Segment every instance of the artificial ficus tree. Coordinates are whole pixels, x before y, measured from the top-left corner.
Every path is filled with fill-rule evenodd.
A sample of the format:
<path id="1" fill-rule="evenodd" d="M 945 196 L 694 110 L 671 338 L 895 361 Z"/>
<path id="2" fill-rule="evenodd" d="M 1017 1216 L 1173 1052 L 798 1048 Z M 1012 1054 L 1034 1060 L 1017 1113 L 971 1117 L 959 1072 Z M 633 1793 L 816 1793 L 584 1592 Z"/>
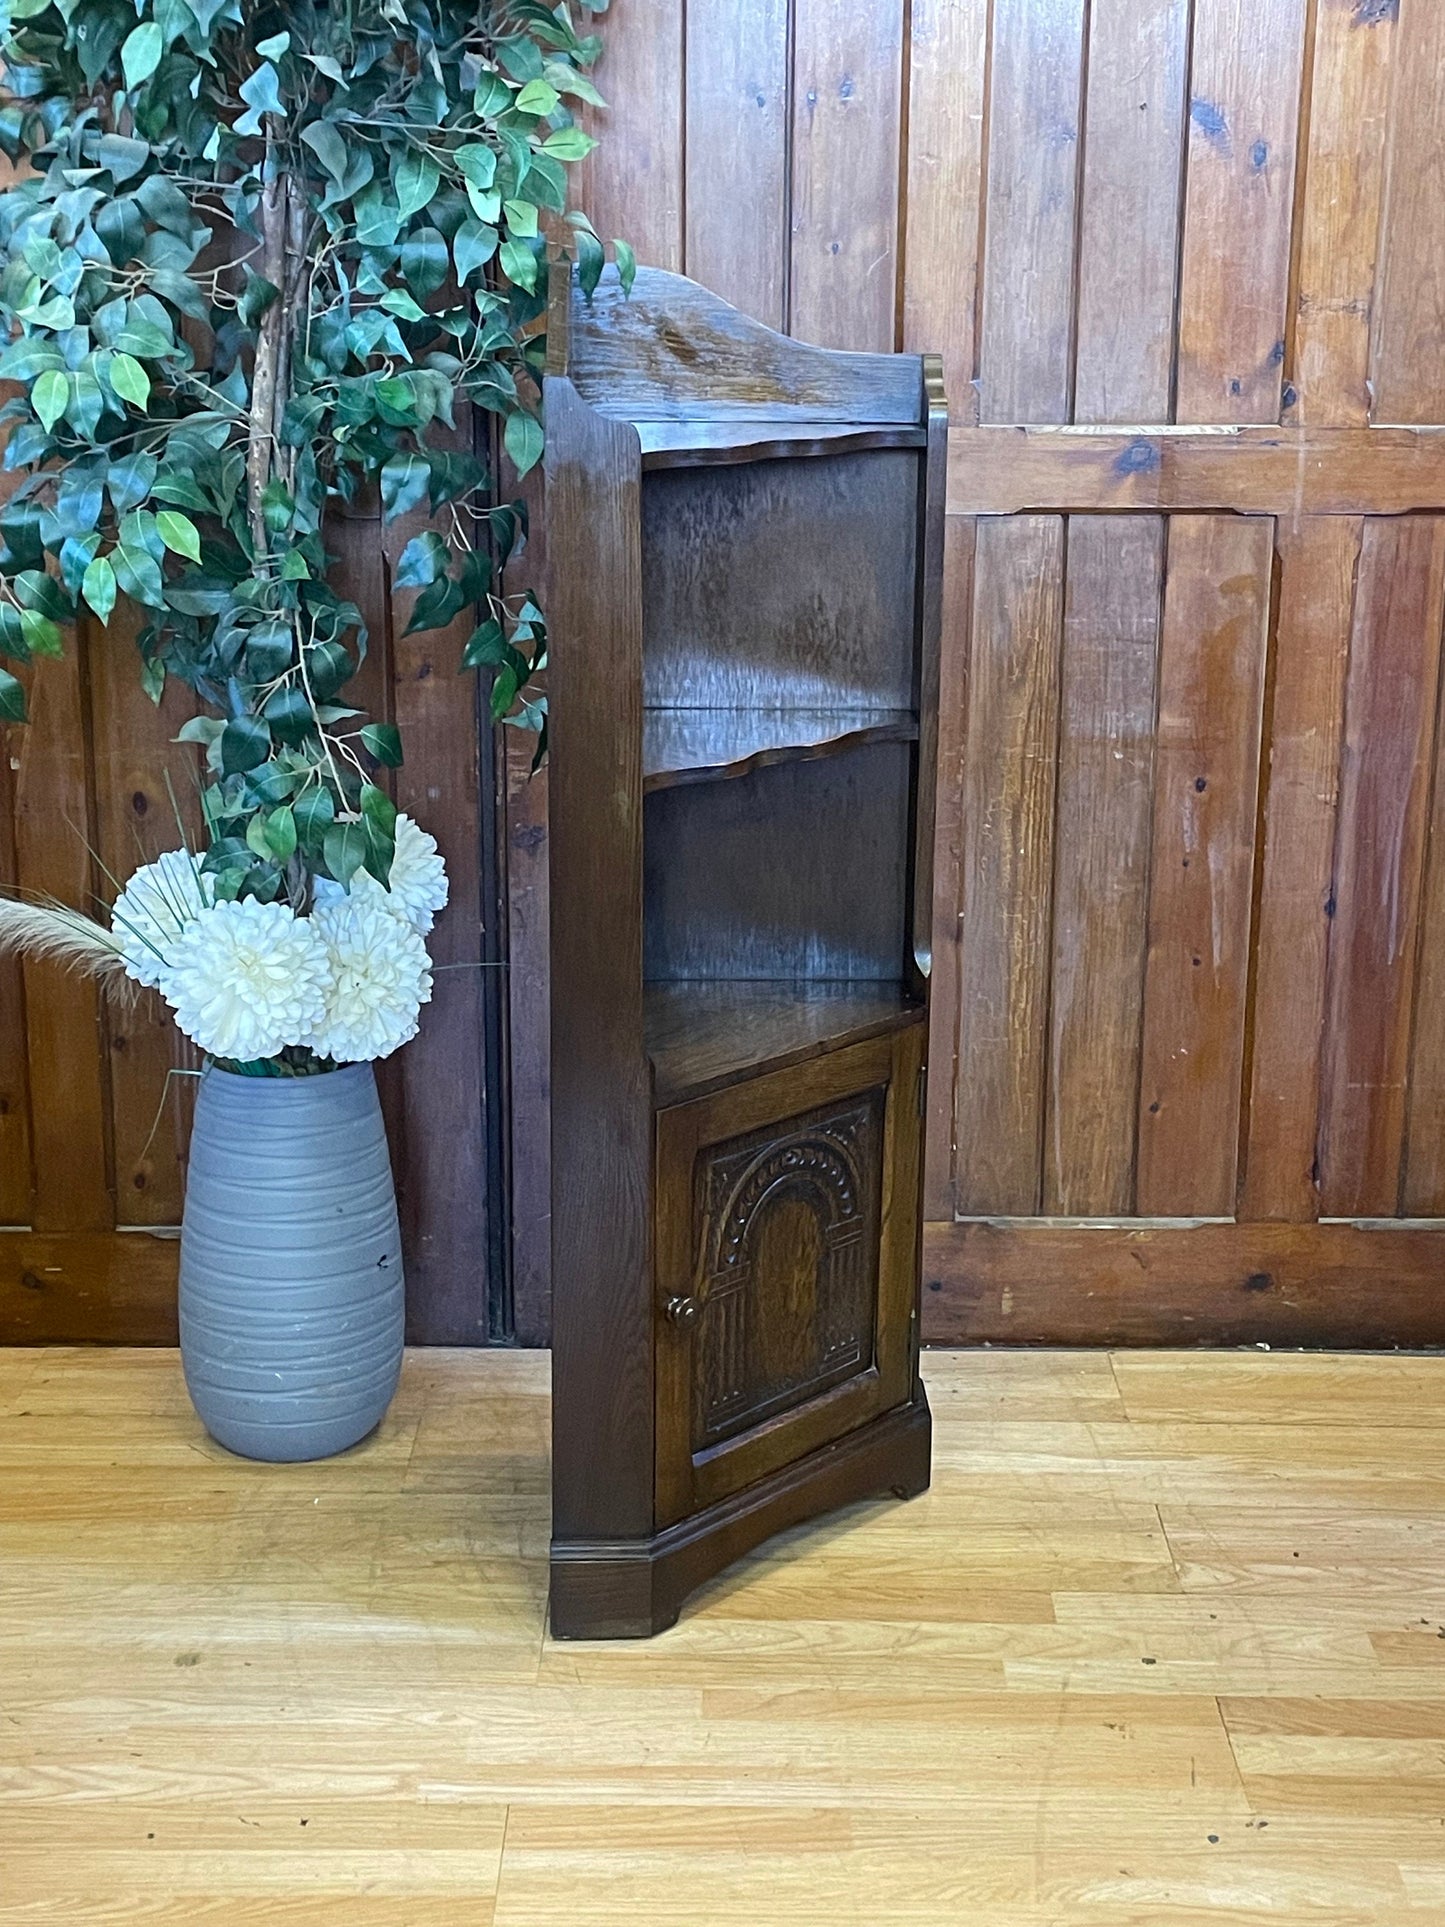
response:
<path id="1" fill-rule="evenodd" d="M 545 622 L 533 596 L 503 596 L 498 572 L 525 532 L 522 504 L 495 499 L 486 462 L 455 432 L 459 402 L 492 415 L 519 475 L 541 456 L 547 217 L 567 215 L 568 167 L 591 148 L 572 107 L 599 98 L 586 74 L 600 47 L 569 0 L 333 0 L 14 0 L 0 7 L 7 102 L 0 110 L 0 145 L 29 169 L 0 198 L 0 378 L 18 386 L 3 409 L 6 468 L 22 477 L 0 515 L 0 658 L 56 655 L 82 606 L 104 624 L 123 595 L 147 612 L 139 640 L 145 686 L 158 701 L 168 676 L 189 685 L 208 707 L 182 733 L 206 749 L 207 868 L 218 896 L 309 903 L 314 877 L 345 883 L 362 867 L 384 882 L 393 859 L 395 811 L 376 775 L 403 755 L 394 727 L 365 719 L 344 698 L 367 642 L 361 615 L 328 581 L 327 507 L 377 487 L 386 518 L 429 509 L 433 524 L 403 549 L 395 582 L 419 589 L 411 629 L 441 628 L 471 606 L 481 616 L 462 663 L 492 672 L 492 713 L 543 731 L 545 706 L 528 685 L 545 658 Z M 582 216 L 568 215 L 584 285 L 595 286 L 604 251 Z M 0 664 L 0 718 L 24 720 L 23 686 Z M 630 283 L 631 251 L 616 243 L 619 272 Z"/>

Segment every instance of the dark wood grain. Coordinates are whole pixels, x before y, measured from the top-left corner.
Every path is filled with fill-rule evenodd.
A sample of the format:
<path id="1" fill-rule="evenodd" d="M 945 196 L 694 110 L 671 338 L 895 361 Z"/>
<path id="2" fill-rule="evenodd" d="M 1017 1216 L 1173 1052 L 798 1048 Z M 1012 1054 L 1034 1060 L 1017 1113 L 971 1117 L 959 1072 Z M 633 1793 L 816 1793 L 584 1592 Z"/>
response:
<path id="1" fill-rule="evenodd" d="M 50 1234 L 0 1229 L 0 1328 L 6 1345 L 122 1344 L 174 1346 L 178 1340 L 177 1307 L 178 1239 L 142 1231 Z"/>
<path id="2" fill-rule="evenodd" d="M 644 697 L 649 708 L 914 708 L 916 700 L 912 611 L 915 593 L 920 457 L 907 450 L 648 474 L 642 486 L 642 547 L 651 589 L 644 612 Z"/>
<path id="3" fill-rule="evenodd" d="M 918 740 L 918 718 L 912 709 L 762 710 L 677 708 L 645 710 L 643 726 L 644 793 L 700 781 L 726 780 L 774 763 L 818 759 L 873 742 Z"/>
<path id="4" fill-rule="evenodd" d="M 645 1543 L 653 1528 L 653 1296 L 651 1284 L 652 1115 L 650 1081 L 642 1046 L 642 876 L 640 448 L 635 431 L 587 409 L 567 378 L 547 382 L 549 434 L 547 468 L 553 767 L 550 788 L 553 1267 L 553 1535 L 558 1542 L 632 1536 Z"/>
<path id="5" fill-rule="evenodd" d="M 684 15 L 682 7 L 620 6 L 605 24 L 604 53 L 594 72 L 607 107 L 584 110 L 584 121 L 599 143 L 580 167 L 576 198 L 606 241 L 618 235 L 630 241 L 639 259 L 676 272 L 684 267 Z"/>
<path id="6" fill-rule="evenodd" d="M 18 961 L 0 961 L 0 1223 L 25 1224 L 31 1217 L 33 1177 L 30 1142 L 30 1107 L 23 977 Z M 13 890 L 17 881 L 12 762 L 18 762 L 17 731 L 11 726 L 0 726 L 0 889 Z"/>
<path id="7" fill-rule="evenodd" d="M 1194 10 L 1189 139 L 1182 248 L 1176 418 L 1182 422 L 1271 422 L 1279 419 L 1284 364 L 1298 111 L 1307 0 L 1215 0 Z"/>
<path id="8" fill-rule="evenodd" d="M 1050 1216 L 1128 1212 L 1132 1207 L 1148 903 L 1163 526 L 1159 519 L 1074 517 L 1069 524 L 1060 708 L 1047 1113 L 1044 1134 L 1043 1211 Z"/>
<path id="9" fill-rule="evenodd" d="M 568 367 L 578 392 L 604 413 L 635 421 L 731 419 L 743 431 L 750 422 L 775 419 L 782 407 L 808 422 L 921 425 L 922 371 L 916 358 L 870 353 L 841 356 L 783 336 L 715 302 L 705 289 L 674 276 L 640 268 L 631 298 L 624 298 L 611 267 L 604 274 L 590 310 L 597 324 L 579 333 Z"/>
<path id="10" fill-rule="evenodd" d="M 1089 423 L 1148 422 L 1168 419 L 1174 352 L 1181 153 L 1190 8 L 1187 0 L 1094 0 L 1089 16 L 1087 128 L 1081 188 L 1074 420 Z"/>
<path id="11" fill-rule="evenodd" d="M 1328 970 L 1329 978 L 1319 1151 L 1322 1212 L 1328 1216 L 1393 1216 L 1399 1205 L 1428 802 L 1439 682 L 1442 612 L 1445 608 L 1445 520 L 1434 517 L 1366 523 L 1360 556 L 1348 683 Z"/>
<path id="12" fill-rule="evenodd" d="M 1272 557 L 1272 525 L 1263 519 L 1178 517 L 1171 522 L 1161 640 L 1147 959 L 1144 985 L 1136 1207 L 1140 1215 L 1230 1216 L 1235 1205 L 1251 930 L 1251 900 Z"/>
<path id="13" fill-rule="evenodd" d="M 881 743 L 854 748 L 822 761 L 780 763 L 728 782 L 659 790 L 646 798 L 645 863 L 646 914 L 645 973 L 649 981 L 723 978 L 903 981 L 911 953 L 908 859 L 914 755 L 907 744 Z"/>
<path id="14" fill-rule="evenodd" d="M 985 235 L 979 365 L 981 420 L 991 423 L 1062 422 L 1069 419 L 1072 378 L 1076 212 L 1085 0 L 994 0 Z"/>
<path id="15" fill-rule="evenodd" d="M 1256 943 L 1252 1054 L 1240 1213 L 1247 1220 L 1309 1221 L 1319 1213 L 1316 1157 L 1328 942 L 1346 675 L 1362 527 L 1356 519 L 1322 518 L 1278 529 L 1279 575 L 1273 676 L 1266 730 L 1269 746 Z"/>
<path id="16" fill-rule="evenodd" d="M 775 981 L 696 981 L 648 984 L 644 1002 L 644 1039 L 654 1072 L 656 1103 L 661 1107 L 704 1095 L 751 1073 L 799 1064 L 825 1051 L 924 1020 L 924 1008 L 900 984 L 791 980 Z"/>
<path id="17" fill-rule="evenodd" d="M 1230 1346 L 1381 1348 L 1438 1346 L 1443 1330 L 1439 1282 L 1445 1262 L 1445 1227 L 1328 1224 L 1126 1223 L 1097 1226 L 999 1221 L 927 1226 L 925 1237 L 924 1337 L 927 1344 L 1053 1344 L 1116 1346 Z"/>
<path id="18" fill-rule="evenodd" d="M 637 424 L 690 409 L 709 454 L 723 450 L 734 401 L 708 362 L 690 388 L 619 308 L 569 295 L 565 357 L 553 330 L 554 364 L 621 371 L 603 414 L 561 370 L 548 377 L 547 532 L 551 613 L 554 1444 L 553 1627 L 564 1635 L 648 1632 L 674 1617 L 680 1592 L 771 1519 L 875 1477 L 878 1459 L 841 1443 L 885 1427 L 899 1491 L 922 1483 L 916 1353 L 924 1054 L 927 1028 L 928 852 L 936 731 L 946 417 L 936 364 L 904 361 L 916 406 L 908 446 L 839 453 L 828 445 L 755 459 L 645 470 Z M 819 392 L 858 430 L 893 429 L 900 383 L 869 356 L 794 359 L 793 425 L 815 425 Z M 648 279 L 662 337 L 761 341 L 760 331 L 685 281 Z"/>
<path id="19" fill-rule="evenodd" d="M 100 994 L 92 982 L 39 961 L 23 967 L 34 1181 L 33 1228 L 42 1231 L 110 1231 L 115 1224 L 105 1014 Z M 92 746 L 84 661 L 73 647 L 62 661 L 41 661 L 28 676 L 30 722 L 13 736 L 14 833 L 19 887 L 28 893 L 50 894 L 80 910 L 94 910 L 102 884 L 90 854 L 95 842 L 90 773 Z"/>

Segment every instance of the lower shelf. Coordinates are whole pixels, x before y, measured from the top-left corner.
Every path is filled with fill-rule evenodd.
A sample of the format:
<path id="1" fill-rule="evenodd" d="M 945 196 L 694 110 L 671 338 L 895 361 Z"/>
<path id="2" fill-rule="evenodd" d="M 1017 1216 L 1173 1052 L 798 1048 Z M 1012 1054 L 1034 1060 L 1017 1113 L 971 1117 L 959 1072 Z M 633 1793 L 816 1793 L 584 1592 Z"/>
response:
<path id="1" fill-rule="evenodd" d="M 924 1018 L 924 1007 L 899 983 L 778 980 L 658 982 L 645 986 L 644 1041 L 654 1069 L 657 1106 L 662 1107 L 702 1096 L 747 1074 L 801 1062 L 826 1050 L 877 1035 Z"/>

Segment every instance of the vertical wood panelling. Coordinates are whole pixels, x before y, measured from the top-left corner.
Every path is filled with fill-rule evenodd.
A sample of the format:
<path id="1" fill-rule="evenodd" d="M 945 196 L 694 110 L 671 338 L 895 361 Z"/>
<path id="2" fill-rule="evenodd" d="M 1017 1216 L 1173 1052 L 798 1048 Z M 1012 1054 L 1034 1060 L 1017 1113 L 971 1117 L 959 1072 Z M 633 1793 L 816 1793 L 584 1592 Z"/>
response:
<path id="1" fill-rule="evenodd" d="M 1055 516 L 980 521 L 977 538 L 963 806 L 962 965 L 956 1166 L 960 1211 L 972 1214 L 1029 1214 L 1038 1210 L 1045 1078 L 1050 916 L 1063 588 L 1063 521 Z"/>
<path id="2" fill-rule="evenodd" d="M 1179 186 L 1190 11 L 1188 0 L 1093 0 L 1090 21 L 1087 106 L 1080 228 L 1075 420 L 1090 423 L 1153 422 L 1167 419 L 1173 361 L 1178 245 Z"/>
<path id="3" fill-rule="evenodd" d="M 1398 1210 L 1429 774 L 1435 732 L 1445 574 L 1445 520 L 1437 516 L 1367 522 L 1360 559 L 1346 703 L 1346 722 L 1330 955 L 1320 1154 L 1324 1216 L 1389 1216 Z"/>
<path id="4" fill-rule="evenodd" d="M 1314 425 L 1364 426 L 1370 418 L 1369 370 L 1370 332 L 1384 181 L 1390 81 L 1398 18 L 1393 5 L 1361 5 L 1359 0 L 1318 0 L 1300 243 L 1292 385 L 1296 395 L 1291 418 Z"/>
<path id="5" fill-rule="evenodd" d="M 1204 423 L 1277 421 L 1280 409 L 1303 32 L 1307 0 L 1202 0 L 1195 11 L 1188 161 L 1181 277 L 1177 420 Z"/>
<path id="6" fill-rule="evenodd" d="M 887 350 L 894 347 L 897 296 L 900 132 L 902 124 L 903 17 L 901 9 L 871 0 L 794 0 L 794 86 L 790 328 L 795 335 L 827 347 Z"/>
<path id="7" fill-rule="evenodd" d="M 141 622 L 133 611 L 120 606 L 107 631 L 87 623 L 84 644 L 94 722 L 95 847 L 105 876 L 102 887 L 106 902 L 139 864 L 181 844 L 177 813 L 181 814 L 186 839 L 196 846 L 198 809 L 189 751 L 173 747 L 172 738 L 196 706 L 192 692 L 172 683 L 158 709 L 142 690 L 134 638 Z M 149 993 L 137 999 L 113 998 L 107 1003 L 107 1031 L 118 1222 L 135 1225 L 176 1224 L 183 1204 L 182 1155 L 190 1112 L 192 1079 L 168 1074 L 195 1061 L 157 997 Z"/>
<path id="8" fill-rule="evenodd" d="M 24 1224 L 30 1219 L 32 1182 L 25 1012 L 22 973 L 17 963 L 0 962 L 0 1224 Z M 17 880 L 14 823 L 12 759 L 19 760 L 19 731 L 0 724 L 0 889 L 13 890 Z"/>
<path id="9" fill-rule="evenodd" d="M 906 236 L 901 347 L 910 351 L 942 354 L 951 421 L 977 422 L 979 397 L 974 386 L 975 333 L 988 0 L 914 0 L 910 20 L 910 62 L 906 204 Z"/>
<path id="10" fill-rule="evenodd" d="M 1085 0 L 994 0 L 981 339 L 979 352 L 981 419 L 985 422 L 1062 422 L 1069 417 L 1072 365 L 1076 212 Z"/>
<path id="11" fill-rule="evenodd" d="M 968 766 L 967 727 L 968 620 L 972 604 L 977 524 L 970 518 L 949 517 L 945 528 L 944 627 L 940 656 L 939 743 L 933 882 L 932 999 L 943 1017 L 930 1031 L 924 1183 L 926 1215 L 951 1218 L 955 1210 L 954 1147 L 958 1052 L 957 1014 L 960 1006 L 961 938 L 965 774 Z"/>
<path id="12" fill-rule="evenodd" d="M 687 273 L 737 307 L 775 328 L 785 328 L 787 316 L 789 47 L 788 0 L 741 0 L 731 7 L 705 1 L 688 8 L 686 79 L 685 259 Z M 747 209 L 747 221 L 738 220 L 738 209 Z"/>
<path id="13" fill-rule="evenodd" d="M 672 0 L 662 6 L 622 1 L 606 16 L 604 54 L 596 70 L 597 83 L 609 105 L 588 112 L 586 123 L 600 143 L 580 167 L 574 195 L 605 242 L 620 234 L 630 242 L 642 263 L 675 271 L 684 267 L 684 7 Z"/>
<path id="14" fill-rule="evenodd" d="M 1279 584 L 1272 691 L 1268 720 L 1269 758 L 1258 922 L 1252 1059 L 1241 1214 L 1245 1219 L 1308 1222 L 1319 1214 L 1315 1166 L 1330 904 L 1346 670 L 1362 525 L 1356 517 L 1315 519 L 1278 530 Z"/>
<path id="15" fill-rule="evenodd" d="M 1050 1215 L 1126 1214 L 1132 1207 L 1147 909 L 1163 524 L 1158 517 L 1073 517 L 1069 523 L 1061 698 L 1050 1027 L 1050 1073 L 1044 1159 L 1043 1210 Z"/>
<path id="16" fill-rule="evenodd" d="M 1140 1215 L 1226 1216 L 1234 1211 L 1244 1043 L 1261 712 L 1271 580 L 1272 523 L 1260 518 L 1178 516 L 1171 522 L 1160 654 L 1160 690 L 1140 1104 L 1137 1205 Z"/>
<path id="17" fill-rule="evenodd" d="M 1440 423 L 1445 417 L 1445 227 L 1440 218 L 1445 199 L 1445 116 L 1441 112 L 1442 77 L 1445 73 L 1445 10 L 1437 0 L 1398 0 L 1394 94 L 1373 360 L 1374 420 L 1383 423 Z"/>
<path id="18" fill-rule="evenodd" d="M 487 1101 L 484 957 L 481 769 L 477 679 L 456 666 L 474 621 L 464 615 L 444 630 L 409 636 L 403 633 L 414 596 L 389 585 L 401 549 L 426 523 L 404 517 L 383 530 L 392 625 L 388 646 L 393 676 L 395 713 L 408 758 L 396 775 L 396 802 L 434 832 L 450 873 L 450 900 L 430 939 L 435 988 L 419 1034 L 396 1060 L 407 1131 L 393 1151 L 408 1273 L 408 1330 L 412 1343 L 482 1343 L 486 1339 L 490 1204 L 484 1151 Z"/>
<path id="19" fill-rule="evenodd" d="M 1410 1217 L 1445 1217 L 1445 728 L 1437 717 L 1431 804 L 1420 929 L 1418 980 L 1415 989 L 1415 1023 L 1410 1062 L 1403 1180 L 1400 1199 L 1401 1214 Z"/>
<path id="20" fill-rule="evenodd" d="M 110 1230 L 116 1222 L 111 1184 L 105 1027 L 100 995 L 92 983 L 39 962 L 24 968 L 34 1181 L 32 1224 L 36 1230 Z M 92 908 L 100 891 L 89 850 L 94 844 L 89 775 L 91 743 L 83 661 L 73 646 L 62 661 L 44 661 L 28 676 L 30 722 L 11 737 L 18 752 L 14 786 L 17 880 L 22 891 L 53 895 L 79 907 Z"/>

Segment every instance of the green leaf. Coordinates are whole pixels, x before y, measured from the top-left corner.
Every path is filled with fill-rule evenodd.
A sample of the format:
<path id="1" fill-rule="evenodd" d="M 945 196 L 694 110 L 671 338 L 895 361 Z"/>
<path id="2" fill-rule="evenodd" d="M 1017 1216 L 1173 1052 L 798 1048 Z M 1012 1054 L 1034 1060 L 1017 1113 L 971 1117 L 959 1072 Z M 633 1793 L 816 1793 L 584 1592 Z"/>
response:
<path id="1" fill-rule="evenodd" d="M 496 252 L 499 238 L 496 228 L 470 216 L 458 229 L 452 244 L 452 248 L 459 280 L 465 283 L 469 276 L 485 265 Z"/>
<path id="2" fill-rule="evenodd" d="M 307 790 L 294 804 L 293 813 L 299 841 L 309 850 L 320 851 L 326 832 L 334 821 L 335 807 L 330 791 L 319 786 Z"/>
<path id="3" fill-rule="evenodd" d="M 605 253 L 599 240 L 589 231 L 579 231 L 577 238 L 579 283 L 584 294 L 590 300 L 600 281 L 605 263 Z"/>
<path id="4" fill-rule="evenodd" d="M 341 884 L 348 885 L 355 874 L 363 865 L 367 852 L 367 839 L 362 824 L 355 822 L 331 823 L 324 833 L 323 852 L 326 865 L 332 877 Z"/>
<path id="5" fill-rule="evenodd" d="M 501 268 L 509 280 L 529 293 L 535 292 L 539 271 L 539 262 L 529 243 L 509 239 L 501 244 L 498 257 Z"/>
<path id="6" fill-rule="evenodd" d="M 450 562 L 450 549 L 437 531 L 427 530 L 413 538 L 406 544 L 398 560 L 393 578 L 394 587 L 427 587 L 447 572 Z"/>
<path id="7" fill-rule="evenodd" d="M 31 406 L 47 432 L 52 431 L 65 412 L 70 396 L 69 377 L 58 370 L 49 370 L 38 377 L 31 394 Z"/>
<path id="8" fill-rule="evenodd" d="M 114 569 L 108 558 L 97 556 L 86 568 L 82 583 L 82 593 L 84 600 L 103 624 L 108 623 L 117 599 L 117 583 Z"/>
<path id="9" fill-rule="evenodd" d="M 112 356 L 109 372 L 111 386 L 120 397 L 143 411 L 148 406 L 151 390 L 150 377 L 140 362 L 128 353 L 118 352 Z"/>
<path id="10" fill-rule="evenodd" d="M 228 775 L 252 770 L 269 759 L 271 751 L 271 738 L 267 727 L 255 717 L 243 716 L 226 722 L 220 739 L 222 771 Z"/>
<path id="11" fill-rule="evenodd" d="M 500 624 L 495 618 L 489 618 L 480 625 L 469 640 L 462 653 L 461 666 L 467 669 L 498 665 L 504 660 L 506 647 L 505 637 Z"/>
<path id="12" fill-rule="evenodd" d="M 388 767 L 402 766 L 403 756 L 400 734 L 395 725 L 387 723 L 370 723 L 363 726 L 360 733 L 364 747 L 377 761 Z"/>
<path id="13" fill-rule="evenodd" d="M 264 820 L 264 833 L 269 852 L 278 862 L 284 863 L 294 854 L 299 839 L 293 809 L 285 804 L 270 812 Z"/>
<path id="14" fill-rule="evenodd" d="M 542 152 L 564 162 L 574 162 L 585 158 L 596 146 L 596 140 L 579 128 L 571 127 L 556 130 L 542 142 Z"/>
<path id="15" fill-rule="evenodd" d="M 0 721 L 19 723 L 26 721 L 26 701 L 24 689 L 18 680 L 7 671 L 0 669 Z"/>
<path id="16" fill-rule="evenodd" d="M 496 178 L 497 158 L 495 151 L 490 147 L 478 144 L 468 144 L 458 149 L 453 156 L 455 163 L 467 181 L 477 188 L 484 191 L 491 188 Z"/>
<path id="17" fill-rule="evenodd" d="M 111 559 L 119 585 L 123 592 L 134 600 L 150 607 L 163 608 L 165 603 L 163 578 L 158 564 L 146 549 L 136 544 L 122 541 L 115 549 Z"/>
<path id="18" fill-rule="evenodd" d="M 194 524 L 186 515 L 174 510 L 160 510 L 156 516 L 156 528 L 167 549 L 197 563 L 201 560 L 200 535 Z"/>
<path id="19" fill-rule="evenodd" d="M 426 152 L 409 151 L 396 166 L 394 181 L 397 203 L 403 218 L 409 218 L 430 205 L 440 183 L 440 170 L 435 160 Z"/>
<path id="20" fill-rule="evenodd" d="M 532 469 L 543 453 L 544 437 L 542 425 L 532 416 L 520 410 L 508 416 L 504 433 L 504 446 L 520 478 Z"/>
<path id="21" fill-rule="evenodd" d="M 474 112 L 484 120 L 493 119 L 510 108 L 514 98 L 513 91 L 503 76 L 495 71 L 482 71 L 477 82 L 473 100 Z"/>
<path id="22" fill-rule="evenodd" d="M 148 453 L 139 453 L 113 461 L 106 474 L 106 487 L 116 512 L 122 515 L 138 506 L 157 484 L 158 466 L 156 458 Z"/>
<path id="23" fill-rule="evenodd" d="M 560 105 L 560 98 L 556 90 L 545 79 L 534 79 L 527 82 L 515 99 L 514 105 L 516 112 L 543 117 L 553 112 Z"/>
<path id="24" fill-rule="evenodd" d="M 315 717 L 310 704 L 303 690 L 288 684 L 281 687 L 267 700 L 263 713 L 264 719 L 274 737 L 287 744 L 296 745 L 305 740 L 315 729 Z"/>
<path id="25" fill-rule="evenodd" d="M 383 467 L 381 475 L 381 487 L 384 515 L 388 521 L 417 507 L 426 499 L 430 481 L 430 466 L 423 457 L 415 453 L 403 451 L 391 457 Z"/>
<path id="26" fill-rule="evenodd" d="M 122 48 L 122 67 L 127 91 L 134 91 L 155 73 L 165 48 L 160 27 L 155 21 L 144 21 L 129 34 Z"/>
<path id="27" fill-rule="evenodd" d="M 59 659 L 64 654 L 64 634 L 56 622 L 36 609 L 26 608 L 20 611 L 21 630 L 26 644 L 33 655 Z"/>
<path id="28" fill-rule="evenodd" d="M 527 239 L 535 238 L 538 233 L 538 210 L 532 202 L 513 199 L 504 201 L 503 211 L 510 233 L 515 237 Z"/>
<path id="29" fill-rule="evenodd" d="M 319 120 L 302 128 L 300 137 L 314 152 L 328 174 L 339 184 L 345 180 L 349 163 L 349 156 L 346 144 L 333 124 L 325 120 Z"/>
<path id="30" fill-rule="evenodd" d="M 620 285 L 625 296 L 630 296 L 635 282 L 637 265 L 634 249 L 624 240 L 615 238 L 612 244 L 617 265 Z"/>

